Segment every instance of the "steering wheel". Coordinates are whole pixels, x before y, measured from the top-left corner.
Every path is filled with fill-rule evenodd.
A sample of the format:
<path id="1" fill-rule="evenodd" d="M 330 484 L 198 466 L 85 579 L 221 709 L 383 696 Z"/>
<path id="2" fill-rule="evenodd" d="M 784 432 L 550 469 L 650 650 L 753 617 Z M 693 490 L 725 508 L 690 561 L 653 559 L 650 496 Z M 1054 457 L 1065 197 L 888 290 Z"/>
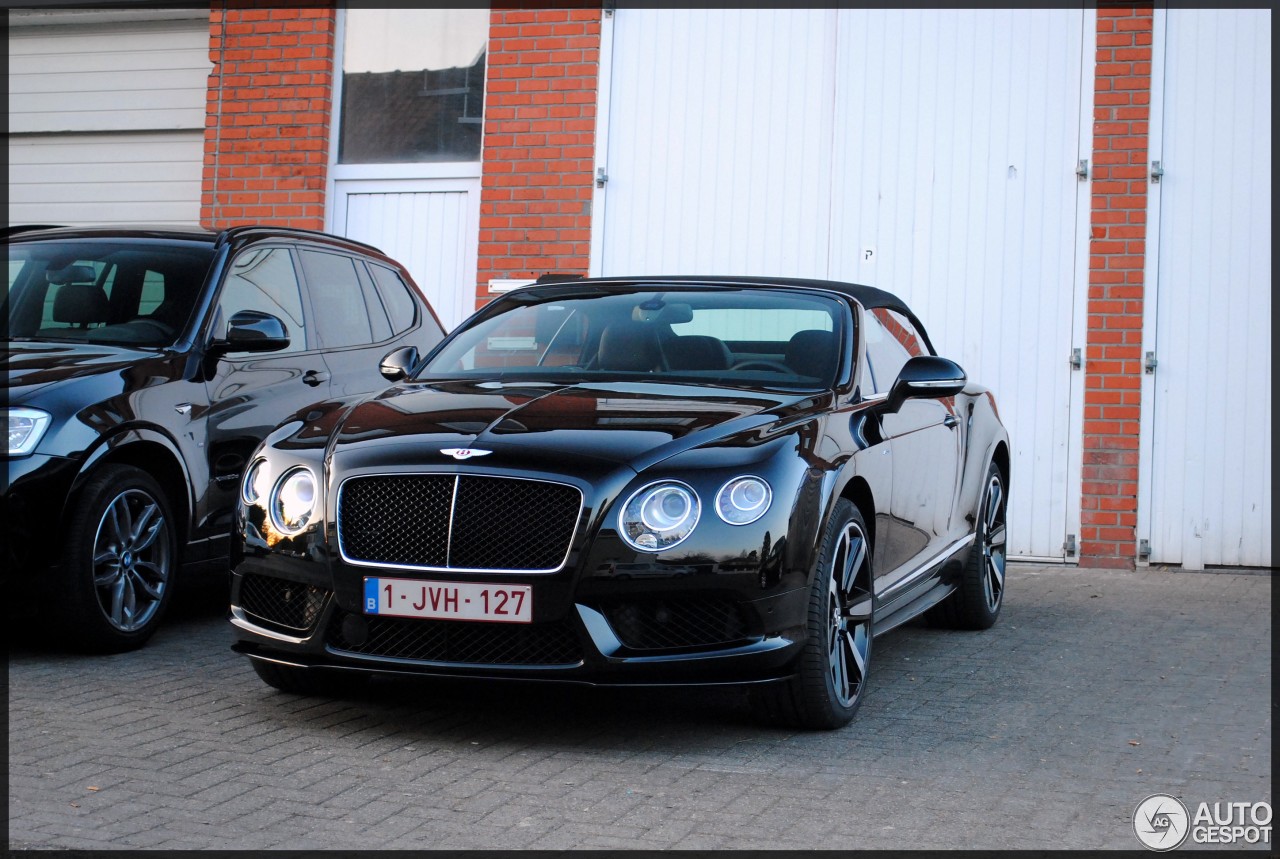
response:
<path id="1" fill-rule="evenodd" d="M 795 371 L 784 363 L 766 360 L 747 360 L 732 366 L 731 371 L 755 369 L 761 369 L 784 373 L 790 375 L 794 375 Z"/>

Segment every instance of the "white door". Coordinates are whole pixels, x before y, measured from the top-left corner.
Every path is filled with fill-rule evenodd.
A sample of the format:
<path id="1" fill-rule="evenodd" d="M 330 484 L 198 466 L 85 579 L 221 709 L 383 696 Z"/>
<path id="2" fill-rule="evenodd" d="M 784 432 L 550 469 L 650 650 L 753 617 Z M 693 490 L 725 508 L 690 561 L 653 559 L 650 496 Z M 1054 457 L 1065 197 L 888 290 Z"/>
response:
<path id="1" fill-rule="evenodd" d="M 598 223 L 592 273 L 772 274 L 850 280 L 898 292 L 918 312 L 938 350 L 994 391 L 1013 442 L 1009 551 L 1023 557 L 1063 559 L 1066 534 L 1078 532 L 1083 374 L 1070 368 L 1071 348 L 1083 346 L 1083 304 L 1086 298 L 1088 187 L 1074 172 L 1089 148 L 1092 66 L 1083 68 L 1093 14 L 1080 10 L 620 10 L 613 17 L 606 113 L 605 187 L 597 193 Z"/>
<path id="2" fill-rule="evenodd" d="M 1149 540 L 1150 561 L 1199 570 L 1209 565 L 1272 567 L 1272 405 L 1271 274 L 1272 208 L 1271 10 L 1260 9 L 1179 9 L 1158 13 L 1155 49 L 1151 159 L 1160 161 L 1164 175 L 1150 187 L 1149 211 L 1159 252 L 1150 257 L 1143 352 L 1152 352 L 1157 364 L 1144 378 L 1138 537 Z"/>
<path id="3" fill-rule="evenodd" d="M 478 204 L 481 180 L 477 179 L 413 179 L 336 181 L 331 231 L 373 245 L 406 266 L 448 332 L 475 310 L 476 276 L 478 260 Z"/>

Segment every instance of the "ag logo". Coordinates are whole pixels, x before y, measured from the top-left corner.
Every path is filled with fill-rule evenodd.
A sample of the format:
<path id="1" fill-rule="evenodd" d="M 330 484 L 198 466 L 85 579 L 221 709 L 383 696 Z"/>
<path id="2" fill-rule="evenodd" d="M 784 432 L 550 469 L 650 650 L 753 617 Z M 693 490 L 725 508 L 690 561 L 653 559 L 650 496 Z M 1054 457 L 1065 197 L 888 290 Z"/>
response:
<path id="1" fill-rule="evenodd" d="M 1133 828 L 1138 838 L 1145 847 L 1157 851 L 1167 851 L 1179 847 L 1188 836 L 1190 819 L 1186 807 L 1180 800 L 1165 794 L 1155 794 L 1143 800 L 1136 808 L 1133 818 Z"/>
<path id="2" fill-rule="evenodd" d="M 491 451 L 479 449 L 463 448 L 451 448 L 447 449 L 442 449 L 441 452 L 458 460 L 465 460 L 473 457 L 477 457 L 487 455 L 491 453 Z"/>

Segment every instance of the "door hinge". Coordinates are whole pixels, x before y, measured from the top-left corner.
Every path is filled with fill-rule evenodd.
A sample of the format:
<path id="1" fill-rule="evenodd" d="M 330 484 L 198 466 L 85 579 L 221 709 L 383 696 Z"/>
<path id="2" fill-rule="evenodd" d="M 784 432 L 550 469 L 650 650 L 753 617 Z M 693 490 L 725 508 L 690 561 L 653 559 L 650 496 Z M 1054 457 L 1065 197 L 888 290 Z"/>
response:
<path id="1" fill-rule="evenodd" d="M 1077 548 L 1076 543 L 1076 534 L 1068 534 L 1063 545 L 1063 549 L 1064 553 L 1068 558 L 1076 555 Z"/>
<path id="2" fill-rule="evenodd" d="M 1152 374 L 1155 372 L 1158 362 L 1154 351 L 1149 351 L 1145 353 L 1144 364 L 1144 372 L 1148 374 Z"/>
<path id="3" fill-rule="evenodd" d="M 1069 360 L 1070 365 L 1073 370 L 1078 370 L 1082 369 L 1082 350 L 1078 347 L 1072 349 Z"/>
<path id="4" fill-rule="evenodd" d="M 1143 538 L 1138 541 L 1138 560 L 1143 561 L 1149 561 L 1151 554 L 1151 549 L 1149 539 Z"/>
<path id="5" fill-rule="evenodd" d="M 603 188 L 608 181 L 608 177 L 604 168 L 598 168 L 595 179 L 595 186 L 598 188 Z"/>
<path id="6" fill-rule="evenodd" d="M 1159 184 L 1164 173 L 1160 159 L 1151 161 L 1151 171 L 1150 176 L 1152 184 Z"/>
<path id="7" fill-rule="evenodd" d="M 1088 159 L 1079 159 L 1075 173 L 1076 173 L 1079 181 L 1086 181 L 1089 175 L 1088 164 Z"/>

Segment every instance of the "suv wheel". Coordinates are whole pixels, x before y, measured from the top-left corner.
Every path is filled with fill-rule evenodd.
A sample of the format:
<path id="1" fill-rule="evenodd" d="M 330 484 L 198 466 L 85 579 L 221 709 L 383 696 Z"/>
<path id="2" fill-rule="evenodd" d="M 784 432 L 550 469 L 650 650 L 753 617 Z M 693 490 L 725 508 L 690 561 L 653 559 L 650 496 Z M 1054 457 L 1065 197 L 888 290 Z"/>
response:
<path id="1" fill-rule="evenodd" d="M 87 482 L 73 511 L 61 568 L 64 586 L 57 597 L 64 603 L 52 609 L 66 620 L 66 630 L 73 643 L 93 652 L 119 652 L 140 647 L 152 636 L 172 599 L 178 552 L 176 534 L 167 497 L 156 481 L 143 471 L 126 465 L 107 465 Z"/>

